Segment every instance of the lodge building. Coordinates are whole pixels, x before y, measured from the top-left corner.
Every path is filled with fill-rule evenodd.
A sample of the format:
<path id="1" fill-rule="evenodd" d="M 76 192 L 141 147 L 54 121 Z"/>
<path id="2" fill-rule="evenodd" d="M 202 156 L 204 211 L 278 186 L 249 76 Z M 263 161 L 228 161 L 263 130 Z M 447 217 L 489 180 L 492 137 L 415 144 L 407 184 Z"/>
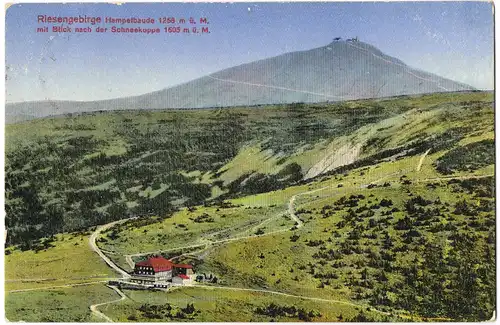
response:
<path id="1" fill-rule="evenodd" d="M 150 257 L 148 260 L 136 263 L 130 281 L 136 283 L 143 285 L 155 287 L 168 287 L 173 284 L 182 285 L 190 284 L 194 275 L 192 266 L 188 264 L 177 264 L 161 256 Z"/>

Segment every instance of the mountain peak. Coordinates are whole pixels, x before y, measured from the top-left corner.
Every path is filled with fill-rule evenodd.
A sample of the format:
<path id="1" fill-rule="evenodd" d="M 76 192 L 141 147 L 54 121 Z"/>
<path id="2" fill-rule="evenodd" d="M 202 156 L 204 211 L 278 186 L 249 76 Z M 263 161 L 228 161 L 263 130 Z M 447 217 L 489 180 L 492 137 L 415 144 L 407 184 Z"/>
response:
<path id="1" fill-rule="evenodd" d="M 334 40 L 326 46 L 304 51 L 286 53 L 281 55 L 229 68 L 180 85 L 138 96 L 108 100 L 80 102 L 35 102 L 11 104 L 6 104 L 6 115 L 9 120 L 18 120 L 16 116 L 29 116 L 33 118 L 59 114 L 104 110 L 125 109 L 175 109 L 244 106 L 301 102 L 315 102 L 336 101 L 441 92 L 473 90 L 472 87 L 422 71 L 413 69 L 400 60 L 384 53 L 373 45 L 352 38 Z"/>

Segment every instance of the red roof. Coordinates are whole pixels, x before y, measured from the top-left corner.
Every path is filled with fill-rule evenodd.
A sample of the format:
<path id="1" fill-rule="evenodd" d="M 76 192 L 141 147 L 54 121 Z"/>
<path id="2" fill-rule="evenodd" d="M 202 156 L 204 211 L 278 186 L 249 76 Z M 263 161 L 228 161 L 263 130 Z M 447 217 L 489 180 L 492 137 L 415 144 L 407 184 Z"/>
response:
<path id="1" fill-rule="evenodd" d="M 180 274 L 177 276 L 183 279 L 189 279 L 190 277 L 184 274 Z"/>
<path id="2" fill-rule="evenodd" d="M 171 261 L 161 256 L 155 256 L 157 257 L 152 257 L 145 261 L 143 261 L 136 263 L 136 267 L 140 266 L 145 267 L 152 267 L 154 271 L 155 272 L 159 272 L 172 270 L 172 268 L 175 268 L 192 269 L 192 266 L 188 264 L 175 264 Z"/>
<path id="3" fill-rule="evenodd" d="M 172 270 L 172 269 L 174 265 L 171 261 L 168 260 L 163 257 L 159 256 L 160 257 L 152 257 L 145 261 L 143 261 L 136 263 L 136 266 L 151 267 L 153 268 L 154 272 L 159 272 Z"/>

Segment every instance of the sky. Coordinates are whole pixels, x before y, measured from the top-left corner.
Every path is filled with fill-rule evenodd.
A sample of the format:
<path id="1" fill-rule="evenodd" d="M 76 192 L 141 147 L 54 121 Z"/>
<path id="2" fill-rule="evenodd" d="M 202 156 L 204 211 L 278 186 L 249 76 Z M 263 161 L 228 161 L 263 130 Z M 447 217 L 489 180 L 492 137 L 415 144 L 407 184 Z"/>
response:
<path id="1" fill-rule="evenodd" d="M 493 25 L 492 4 L 485 2 L 354 2 L 348 3 L 336 2 L 276 3 L 133 3 L 119 5 L 107 4 L 16 4 L 8 8 L 6 15 L 6 102 L 16 102 L 36 100 L 96 100 L 138 95 L 183 83 L 226 68 L 293 51 L 306 50 L 327 45 L 335 36 L 348 37 L 358 36 L 359 40 L 368 43 L 414 67 L 482 89 L 493 89 L 494 78 L 493 57 Z M 37 15 L 60 16 L 84 16 L 124 18 L 134 17 L 147 18 L 172 17 L 190 19 L 208 18 L 210 34 L 175 34 L 163 33 L 150 35 L 105 33 L 36 33 L 37 27 L 52 25 L 37 22 Z M 158 22 L 154 25 L 140 25 L 148 27 L 180 26 L 176 24 L 163 25 Z M 100 26 L 111 28 L 114 24 L 101 23 Z M 135 27 L 139 25 L 122 25 L 126 27 Z"/>

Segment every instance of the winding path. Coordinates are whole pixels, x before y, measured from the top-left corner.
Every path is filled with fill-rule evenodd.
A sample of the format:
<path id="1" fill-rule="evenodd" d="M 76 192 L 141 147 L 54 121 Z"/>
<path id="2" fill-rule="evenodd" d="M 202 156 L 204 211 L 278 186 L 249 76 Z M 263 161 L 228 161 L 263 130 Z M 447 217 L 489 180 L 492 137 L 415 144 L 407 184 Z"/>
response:
<path id="1" fill-rule="evenodd" d="M 179 250 L 194 248 L 207 247 L 211 245 L 235 241 L 266 236 L 279 233 L 291 231 L 289 228 L 283 229 L 265 233 L 261 235 L 253 235 L 229 238 L 215 241 L 208 241 L 204 243 L 190 245 L 166 249 L 161 249 L 153 251 L 136 253 L 134 254 L 125 255 L 126 260 L 131 269 L 135 265 L 132 257 L 137 257 L 147 255 L 157 254 Z M 300 196 L 312 194 L 330 188 L 335 188 L 337 184 L 335 184 L 296 194 L 291 197 L 288 203 L 288 213 L 292 221 L 297 223 L 296 227 L 299 228 L 303 226 L 303 221 L 296 215 L 295 208 L 295 201 Z M 494 176 L 492 175 L 470 175 L 468 176 L 448 176 L 436 178 L 430 178 L 413 181 L 416 183 L 423 182 L 428 182 L 451 179 L 461 179 L 484 178 Z M 379 183 L 388 178 L 395 175 L 402 174 L 410 170 L 402 170 L 384 176 L 378 179 L 365 184 L 360 185 L 359 187 L 345 188 L 342 189 L 362 188 L 366 188 L 370 185 Z M 262 222 L 269 221 L 267 219 Z"/>
<path id="2" fill-rule="evenodd" d="M 116 286 L 109 286 L 107 287 L 111 288 L 120 295 L 120 298 L 115 300 L 97 304 L 92 305 L 89 307 L 92 313 L 104 319 L 108 322 L 113 322 L 113 320 L 98 310 L 97 307 L 122 301 L 126 299 L 127 297 L 124 293 L 119 290 Z"/>
<path id="3" fill-rule="evenodd" d="M 355 45 L 351 42 L 347 42 L 348 45 L 354 48 L 356 48 L 381 60 L 389 64 L 397 66 L 403 68 L 403 71 L 414 77 L 418 79 L 435 83 L 437 87 L 441 89 L 446 91 L 450 91 L 450 90 L 440 85 L 439 81 L 434 80 L 432 79 L 419 76 L 409 70 L 410 68 L 406 65 L 395 62 L 390 61 L 376 54 L 369 50 Z"/>
<path id="4" fill-rule="evenodd" d="M 61 288 L 75 287 L 79 286 L 83 286 L 101 283 L 105 283 L 113 279 L 108 279 L 110 280 L 103 280 L 91 282 L 79 283 L 70 284 L 54 286 L 42 287 L 33 288 L 21 289 L 7 291 L 8 293 L 23 292 L 33 291 L 42 290 L 49 290 Z"/>
<path id="5" fill-rule="evenodd" d="M 136 217 L 133 218 L 123 219 L 99 226 L 96 229 L 92 234 L 89 239 L 89 244 L 91 247 L 104 261 L 108 265 L 120 274 L 121 274 L 124 279 L 130 278 L 129 274 L 117 265 L 103 253 L 96 243 L 96 240 L 101 233 L 102 232 L 112 227 L 117 224 L 136 218 Z"/>
<path id="6" fill-rule="evenodd" d="M 215 241 L 208 241 L 205 243 L 195 244 L 191 245 L 153 251 L 125 255 L 126 260 L 128 265 L 132 268 L 135 266 L 132 257 L 136 257 L 174 251 L 179 250 L 209 246 L 210 245 L 235 241 L 266 236 L 279 233 L 291 231 L 289 228 L 283 229 L 265 233 L 261 235 L 253 235 L 229 238 Z M 301 228 L 303 225 L 303 221 L 295 214 L 295 200 L 300 196 L 307 195 L 327 189 L 336 187 L 337 184 L 335 184 L 296 194 L 291 197 L 288 203 L 288 213 L 292 221 L 296 222 L 296 228 Z M 394 173 L 389 174 L 369 183 L 359 186 L 359 188 L 365 188 L 369 185 L 378 183 L 389 177 L 406 172 L 406 170 L 402 170 Z M 276 215 L 261 222 L 258 226 L 276 217 Z"/>
<path id="7" fill-rule="evenodd" d="M 343 96 L 320 93 L 278 86 L 264 84 L 252 83 L 248 82 L 229 79 L 224 79 L 215 77 L 211 75 L 208 75 L 207 78 L 228 83 L 248 85 L 250 86 L 266 88 L 282 90 L 295 92 L 320 96 L 327 98 L 331 98 L 343 100 L 347 99 L 347 96 Z M 346 43 L 349 47 L 355 48 L 384 62 L 388 64 L 400 67 L 406 73 L 420 80 L 431 82 L 437 85 L 435 86 L 445 91 L 450 91 L 450 90 L 441 85 L 439 81 L 433 79 L 420 76 L 411 71 L 407 65 L 385 59 L 384 57 L 380 56 L 369 50 L 355 45 L 351 41 Z"/>
<path id="8" fill-rule="evenodd" d="M 372 306 L 357 304 L 353 302 L 295 295 L 271 290 L 230 287 L 216 286 L 210 286 L 193 284 L 192 287 L 197 287 L 215 289 L 258 292 L 278 295 L 310 300 L 349 305 L 358 307 L 367 308 L 375 312 L 386 315 L 394 314 L 401 318 L 423 320 L 432 320 L 436 321 L 451 320 L 446 318 L 428 318 L 403 314 L 396 314 L 378 310 Z M 187 248 L 208 247 L 209 245 L 265 236 L 272 234 L 291 231 L 290 229 L 283 229 L 259 235 L 245 236 L 232 238 L 193 245 L 151 252 L 126 255 L 126 261 L 133 268 L 133 261 L 131 257 L 185 249 Z M 128 220 L 128 219 L 117 221 L 101 226 L 92 234 L 90 242 L 91 246 L 108 265 L 123 275 L 123 279 L 127 280 L 131 276 L 124 271 L 102 253 L 95 243 L 96 239 L 100 233 L 118 223 Z M 291 197 L 288 203 L 288 210 L 290 218 L 297 223 L 295 227 L 299 228 L 303 226 L 303 222 L 298 217 L 295 212 L 295 202 L 297 197 L 310 194 L 334 187 L 336 184 L 296 194 Z M 109 286 L 122 297 L 119 299 L 90 306 L 90 309 L 93 313 L 109 322 L 113 322 L 110 318 L 97 310 L 97 307 L 104 305 L 118 302 L 127 298 L 117 287 Z M 471 175 L 467 176 L 455 176 L 435 178 L 431 178 L 420 180 L 414 182 L 424 182 L 451 179 L 466 179 L 492 177 L 492 175 Z M 389 174 L 367 184 L 360 185 L 359 188 L 365 188 L 372 184 L 378 183 L 389 177 L 406 172 L 406 170 L 402 170 L 394 173 Z M 429 151 L 429 150 L 422 156 L 419 166 Z"/>
<path id="9" fill-rule="evenodd" d="M 420 172 L 423 162 L 428 153 L 432 150 L 430 149 L 428 149 L 421 157 L 417 166 L 416 171 L 419 172 Z"/>
<path id="10" fill-rule="evenodd" d="M 343 300 L 338 300 L 321 298 L 313 297 L 302 296 L 276 291 L 262 289 L 240 288 L 236 287 L 214 286 L 193 284 L 189 287 L 198 287 L 208 289 L 222 289 L 236 291 L 245 291 L 261 293 L 271 294 L 303 299 L 310 300 L 326 302 L 342 304 L 358 307 L 363 307 L 362 305 Z M 391 313 L 380 311 L 374 309 L 375 311 L 388 315 Z M 373 307 L 367 305 L 366 307 L 370 307 L 373 309 Z"/>
<path id="11" fill-rule="evenodd" d="M 327 299 L 314 297 L 302 296 L 269 290 L 259 289 L 242 288 L 232 287 L 215 286 L 201 285 L 194 284 L 189 287 L 198 287 L 208 289 L 222 289 L 236 291 L 246 291 L 269 294 L 278 295 L 287 297 L 324 302 L 331 303 L 347 305 L 356 307 L 360 307 L 365 309 L 369 309 L 380 314 L 389 316 L 391 314 L 399 317 L 404 319 L 434 321 L 444 320 L 449 321 L 452 319 L 448 318 L 429 318 L 425 317 L 415 316 L 404 314 L 398 314 L 379 310 L 369 305 L 363 305 L 343 300 Z"/>
<path id="12" fill-rule="evenodd" d="M 329 98 L 341 99 L 345 99 L 345 97 L 313 92 L 309 91 L 295 89 L 277 86 L 261 84 L 251 83 L 247 82 L 228 79 L 223 79 L 215 77 L 208 75 L 207 77 L 215 80 L 236 84 L 241 84 L 253 86 L 266 88 L 283 90 L 296 92 L 301 93 L 310 94 L 324 97 Z"/>
<path id="13" fill-rule="evenodd" d="M 131 277 L 128 272 L 127 272 L 120 267 L 105 255 L 96 243 L 96 240 L 101 233 L 117 224 L 130 220 L 137 218 L 136 216 L 132 218 L 124 219 L 116 221 L 97 227 L 95 231 L 92 234 L 89 239 L 89 244 L 91 247 L 104 261 L 108 265 L 120 274 L 122 275 L 122 279 L 126 280 Z M 92 305 L 89 307 L 92 313 L 98 317 L 105 319 L 108 322 L 113 322 L 112 319 L 107 316 L 98 310 L 97 307 L 121 301 L 127 298 L 117 287 L 113 286 L 108 286 L 118 293 L 121 298 L 116 300 L 101 303 Z"/>
<path id="14" fill-rule="evenodd" d="M 296 198 L 299 194 L 295 194 L 297 195 L 292 196 L 288 204 L 288 211 L 291 218 L 293 220 L 296 222 L 296 227 L 299 228 L 303 226 L 303 222 L 298 217 L 295 213 L 294 209 L 294 205 Z"/>
<path id="15" fill-rule="evenodd" d="M 204 243 L 192 245 L 173 248 L 167 249 L 163 249 L 154 251 L 138 253 L 135 254 L 125 255 L 126 260 L 128 264 L 132 267 L 134 266 L 134 261 L 133 263 L 132 257 L 136 257 L 140 256 L 157 254 L 162 253 L 180 250 L 192 248 L 204 247 L 216 244 L 230 242 L 235 241 L 266 236 L 273 234 L 290 231 L 290 229 L 283 229 L 265 233 L 261 235 L 252 235 L 239 237 L 235 237 L 221 240 L 211 241 Z"/>

